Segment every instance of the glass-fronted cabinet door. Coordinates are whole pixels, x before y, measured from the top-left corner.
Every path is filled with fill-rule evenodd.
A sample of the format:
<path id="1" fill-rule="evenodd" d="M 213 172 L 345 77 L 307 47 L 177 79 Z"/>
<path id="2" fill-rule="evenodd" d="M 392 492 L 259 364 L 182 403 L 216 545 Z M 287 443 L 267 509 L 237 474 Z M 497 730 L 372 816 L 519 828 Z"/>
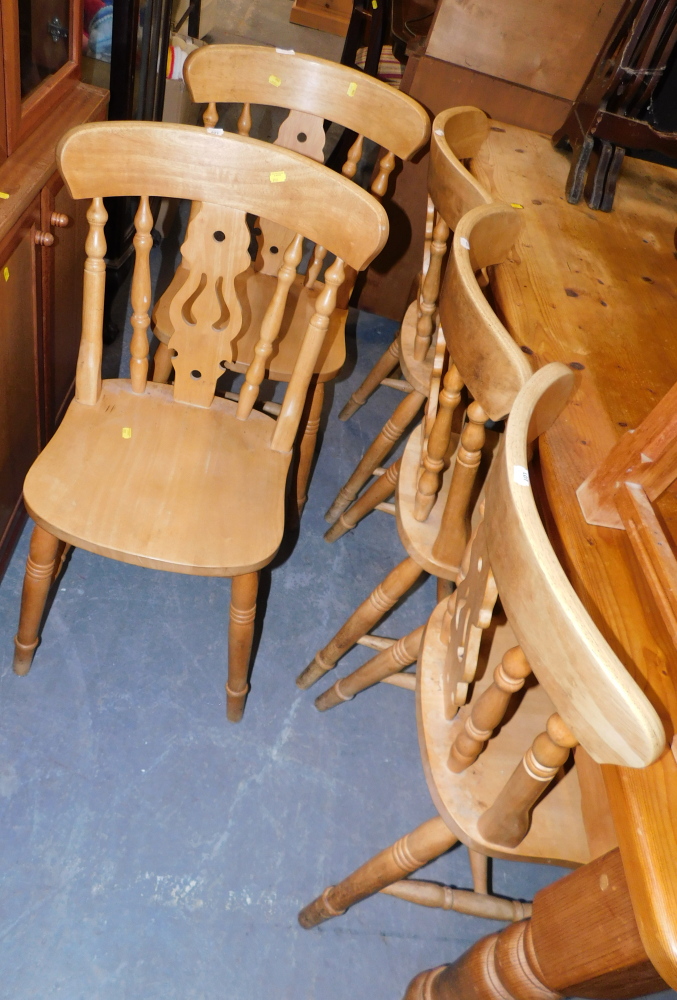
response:
<path id="1" fill-rule="evenodd" d="M 82 41 L 83 0 L 0 0 L 7 129 L 7 145 L 9 155 L 55 110 L 67 91 L 79 77 Z"/>

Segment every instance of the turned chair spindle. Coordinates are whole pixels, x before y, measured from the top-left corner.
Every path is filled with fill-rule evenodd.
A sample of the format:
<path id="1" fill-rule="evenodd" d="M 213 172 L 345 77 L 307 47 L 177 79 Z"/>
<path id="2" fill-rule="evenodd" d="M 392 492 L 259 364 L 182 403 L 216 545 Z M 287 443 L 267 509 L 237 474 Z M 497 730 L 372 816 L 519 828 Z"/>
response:
<path id="1" fill-rule="evenodd" d="M 105 255 L 106 245 L 104 230 L 108 217 L 102 197 L 94 197 L 86 215 L 89 227 L 85 245 L 86 259 L 84 267 L 82 331 L 76 371 L 75 398 L 80 402 L 91 405 L 99 398 L 101 384 L 102 342 L 100 332 L 103 321 L 106 275 Z"/>
<path id="2" fill-rule="evenodd" d="M 133 242 L 135 250 L 135 262 L 132 282 L 131 297 L 132 310 L 131 323 L 132 328 L 130 372 L 133 391 L 140 393 L 145 391 L 148 368 L 148 352 L 149 348 L 147 332 L 150 322 L 149 310 L 151 299 L 150 253 L 153 243 L 152 232 L 153 218 L 148 197 L 145 195 L 140 198 L 139 205 L 134 221 L 136 230 Z"/>
<path id="3" fill-rule="evenodd" d="M 478 830 L 489 842 L 508 847 L 515 847 L 522 842 L 529 828 L 532 808 L 569 757 L 571 749 L 579 743 L 556 712 L 548 720 L 545 732 L 540 734 L 529 749 L 492 806 L 478 820 Z"/>
<path id="4" fill-rule="evenodd" d="M 274 343 L 278 335 L 290 287 L 296 278 L 297 269 L 303 255 L 303 235 L 296 234 L 286 250 L 278 275 L 274 294 L 266 311 L 261 327 L 260 336 L 255 351 L 255 356 L 245 375 L 245 381 L 240 391 L 237 413 L 238 419 L 245 420 L 250 413 L 258 396 L 259 388 L 265 376 L 266 364 L 272 352 Z"/>
<path id="5" fill-rule="evenodd" d="M 494 731 L 502 720 L 512 696 L 524 686 L 525 680 L 532 671 L 519 646 L 512 648 L 506 653 L 494 672 L 492 684 L 473 702 L 470 714 L 466 718 L 462 732 L 455 739 L 450 749 L 448 765 L 453 772 L 459 773 L 474 763 Z"/>

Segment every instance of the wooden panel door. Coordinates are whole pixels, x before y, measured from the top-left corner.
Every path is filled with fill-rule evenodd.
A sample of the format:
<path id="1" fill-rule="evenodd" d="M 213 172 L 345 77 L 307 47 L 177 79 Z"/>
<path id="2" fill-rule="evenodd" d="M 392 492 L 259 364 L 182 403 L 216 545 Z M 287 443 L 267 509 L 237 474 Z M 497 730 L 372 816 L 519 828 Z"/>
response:
<path id="1" fill-rule="evenodd" d="M 40 264 L 34 238 L 40 221 L 40 201 L 37 197 L 0 248 L 0 574 L 9 557 L 24 519 L 22 496 L 23 479 L 42 445 L 41 415 L 39 411 L 40 379 L 38 360 L 40 351 L 38 318 L 40 303 Z"/>
<path id="2" fill-rule="evenodd" d="M 43 284 L 44 376 L 45 387 L 44 407 L 47 438 L 53 433 L 71 400 L 80 339 L 82 303 L 83 271 L 85 259 L 84 245 L 87 233 L 86 212 L 89 204 L 85 201 L 72 201 L 59 175 L 54 175 L 43 190 L 42 207 L 42 229 L 53 234 L 54 244 L 41 248 L 43 263 Z"/>

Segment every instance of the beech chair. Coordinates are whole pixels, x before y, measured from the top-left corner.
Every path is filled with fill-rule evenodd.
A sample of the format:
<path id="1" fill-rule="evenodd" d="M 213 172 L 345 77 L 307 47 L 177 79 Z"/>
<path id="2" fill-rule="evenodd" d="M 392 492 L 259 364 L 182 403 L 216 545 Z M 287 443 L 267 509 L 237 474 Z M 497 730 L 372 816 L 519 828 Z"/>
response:
<path id="1" fill-rule="evenodd" d="M 328 542 L 334 541 L 352 527 L 378 504 L 384 502 L 394 492 L 399 466 L 397 462 L 388 468 L 388 478 L 381 478 L 348 510 L 362 488 L 375 473 L 382 472 L 380 465 L 402 437 L 429 395 L 435 351 L 439 291 L 448 241 L 462 216 L 475 207 L 493 202 L 491 196 L 462 163 L 476 156 L 489 132 L 489 121 L 482 111 L 473 107 L 459 107 L 442 111 L 433 122 L 428 180 L 428 200 L 423 263 L 418 297 L 409 305 L 397 336 L 347 402 L 339 415 L 340 420 L 348 420 L 367 400 L 381 384 L 407 393 L 368 449 L 326 513 L 325 518 L 333 526 L 324 536 Z M 393 379 L 389 376 L 399 364 L 404 378 Z"/>
<path id="2" fill-rule="evenodd" d="M 519 392 L 487 483 L 483 517 L 468 547 L 466 585 L 438 605 L 427 624 L 420 654 L 417 681 L 417 725 L 424 772 L 438 815 L 380 853 L 307 906 L 298 917 L 303 927 L 313 927 L 379 890 L 425 905 L 456 909 L 456 889 L 404 878 L 461 841 L 476 855 L 578 866 L 616 847 L 613 826 L 605 809 L 604 788 L 596 763 L 643 769 L 657 759 L 666 748 L 665 731 L 655 710 L 602 636 L 568 581 L 541 523 L 529 480 L 528 446 L 557 419 L 576 381 L 570 369 L 557 363 L 542 368 Z M 506 915 L 488 898 L 482 881 L 482 892 L 471 907 L 463 896 L 464 911 L 504 919 L 522 919 L 514 910 Z M 491 614 L 498 594 L 507 620 L 499 626 Z M 481 655 L 483 633 L 491 644 L 489 656 Z M 580 745 L 574 766 L 567 766 L 571 749 Z"/>
<path id="3" fill-rule="evenodd" d="M 29 671 L 49 590 L 65 543 L 135 565 L 181 573 L 232 578 L 227 695 L 228 719 L 240 719 L 247 693 L 259 571 L 273 559 L 283 536 L 285 483 L 306 394 L 348 266 L 363 269 L 383 247 L 388 231 L 386 212 L 366 191 L 300 154 L 235 135 L 219 138 L 192 126 L 116 122 L 89 124 L 68 133 L 58 147 L 59 168 L 72 198 L 91 198 L 84 281 L 83 324 L 74 398 L 57 432 L 29 470 L 24 487 L 25 506 L 35 522 L 25 576 L 14 664 L 19 675 Z M 182 250 L 188 276 L 169 307 L 174 329 L 171 341 L 176 378 L 173 387 L 147 381 L 151 288 L 149 257 L 152 244 L 150 194 L 200 203 Z M 286 250 L 273 296 L 258 329 L 257 363 L 250 365 L 238 403 L 214 396 L 216 381 L 229 361 L 244 320 L 238 284 L 250 266 L 247 211 L 299 229 Z M 132 292 L 131 379 L 101 380 L 102 324 L 105 278 L 104 197 L 138 196 Z M 303 234 L 336 254 L 316 299 L 277 420 L 254 408 L 264 371 L 263 359 L 277 333 L 302 252 Z"/>
<path id="4" fill-rule="evenodd" d="M 490 307 L 476 276 L 484 268 L 505 261 L 522 225 L 519 211 L 499 203 L 472 208 L 457 224 L 439 305 L 441 325 L 452 362 L 444 378 L 434 425 L 427 443 L 419 427 L 410 435 L 400 464 L 395 505 L 399 538 L 408 555 L 383 580 L 297 678 L 297 686 L 306 689 L 331 669 L 355 643 L 371 646 L 376 638 L 383 656 L 358 676 L 339 683 L 329 701 L 319 700 L 318 708 L 329 707 L 335 695 L 345 701 L 363 687 L 353 688 L 353 680 L 368 681 L 373 667 L 382 681 L 417 660 L 417 630 L 397 643 L 367 634 L 426 571 L 447 582 L 456 582 L 468 535 L 473 493 L 486 439 L 485 421 L 500 420 L 509 412 L 515 396 L 531 374 L 530 365 Z M 464 383 L 473 398 L 454 456 L 431 467 L 430 456 L 435 447 L 443 457 L 454 449 L 451 424 L 454 411 L 459 404 Z M 427 494 L 427 518 L 417 519 L 417 494 L 424 477 L 432 469 L 435 485 Z"/>
<path id="5" fill-rule="evenodd" d="M 207 104 L 203 119 L 206 128 L 214 128 L 218 121 L 217 103 L 243 103 L 237 130 L 247 136 L 251 128 L 251 103 L 291 109 L 274 142 L 322 162 L 325 139 L 324 120 L 330 120 L 358 133 L 342 166 L 342 173 L 351 180 L 357 172 L 365 136 L 386 149 L 370 190 L 379 200 L 385 195 L 396 158 L 408 159 L 426 142 L 431 128 L 427 112 L 411 98 L 360 71 L 319 58 L 267 47 L 228 44 L 206 46 L 192 53 L 184 66 L 184 76 L 194 102 Z M 256 222 L 257 254 L 251 270 L 244 278 L 242 293 L 247 299 L 252 319 L 244 323 L 227 368 L 243 373 L 254 360 L 259 322 L 274 292 L 280 257 L 295 233 L 261 216 Z M 325 344 L 316 364 L 309 401 L 303 423 L 297 483 L 297 503 L 303 508 L 321 416 L 325 383 L 337 376 L 345 361 L 345 328 L 348 301 L 356 273 L 348 269 Z M 289 382 L 313 307 L 324 286 L 318 277 L 325 262 L 327 248 L 317 242 L 305 274 L 299 274 L 290 288 L 285 313 L 279 333 L 265 359 L 267 379 Z M 167 382 L 173 366 L 169 344 L 173 328 L 168 306 L 187 275 L 183 263 L 153 312 L 153 329 L 159 343 L 154 360 L 154 381 Z"/>

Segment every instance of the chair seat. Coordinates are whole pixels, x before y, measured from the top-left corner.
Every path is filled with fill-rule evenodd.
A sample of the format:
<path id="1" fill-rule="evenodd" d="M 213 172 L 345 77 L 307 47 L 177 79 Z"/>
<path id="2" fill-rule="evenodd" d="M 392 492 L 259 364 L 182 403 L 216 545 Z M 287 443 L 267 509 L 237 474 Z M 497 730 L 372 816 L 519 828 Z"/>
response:
<path id="1" fill-rule="evenodd" d="M 416 361 L 414 353 L 418 311 L 418 304 L 415 299 L 409 306 L 403 319 L 399 335 L 400 341 L 400 357 L 399 362 L 403 375 L 412 388 L 428 397 L 430 390 L 430 384 L 435 354 L 435 337 L 433 336 L 425 358 L 421 361 Z"/>
<path id="2" fill-rule="evenodd" d="M 539 684 L 527 683 L 517 710 L 507 712 L 501 725 L 473 765 L 457 775 L 447 767 L 449 750 L 479 694 L 491 684 L 494 670 L 506 651 L 518 643 L 508 623 L 499 620 L 482 675 L 475 681 L 472 701 L 461 709 L 453 720 L 446 719 L 442 694 L 442 673 L 448 647 L 439 637 L 447 603 L 445 599 L 437 606 L 427 625 L 417 670 L 417 725 L 423 765 L 431 796 L 444 821 L 466 846 L 489 856 L 574 866 L 588 863 L 593 856 L 587 839 L 577 767 L 571 767 L 560 775 L 533 809 L 531 826 L 524 840 L 515 849 L 488 842 L 477 830 L 477 821 L 496 799 L 536 736 L 545 729 L 545 722 L 555 709 L 543 688 Z"/>
<path id="3" fill-rule="evenodd" d="M 289 382 L 309 322 L 313 315 L 317 296 L 325 286 L 317 281 L 312 291 L 303 285 L 304 275 L 298 275 L 289 291 L 284 316 L 268 362 L 266 377 L 276 381 Z M 256 273 L 251 269 L 237 281 L 242 292 L 243 316 L 243 328 L 233 342 L 233 360 L 227 367 L 235 371 L 246 372 L 253 359 L 265 311 L 274 294 L 277 278 L 268 274 Z M 345 327 L 348 310 L 336 308 L 331 316 L 328 330 L 314 370 L 322 382 L 335 378 L 345 363 Z M 163 343 L 169 342 L 173 329 L 169 316 L 169 305 L 173 297 L 187 278 L 188 271 L 180 265 L 167 291 L 160 298 L 153 314 L 153 329 L 156 337 Z"/>
<path id="4" fill-rule="evenodd" d="M 291 456 L 269 449 L 276 421 L 255 410 L 245 422 L 235 419 L 236 404 L 216 397 L 209 409 L 174 402 L 172 387 L 149 383 L 144 394 L 133 393 L 129 380 L 106 380 L 96 405 L 72 402 L 58 430 L 29 471 L 24 484 L 25 505 L 33 519 L 46 530 L 75 546 L 132 564 L 195 575 L 234 576 L 259 569 L 269 563 L 281 543 L 284 525 L 285 483 Z"/>

